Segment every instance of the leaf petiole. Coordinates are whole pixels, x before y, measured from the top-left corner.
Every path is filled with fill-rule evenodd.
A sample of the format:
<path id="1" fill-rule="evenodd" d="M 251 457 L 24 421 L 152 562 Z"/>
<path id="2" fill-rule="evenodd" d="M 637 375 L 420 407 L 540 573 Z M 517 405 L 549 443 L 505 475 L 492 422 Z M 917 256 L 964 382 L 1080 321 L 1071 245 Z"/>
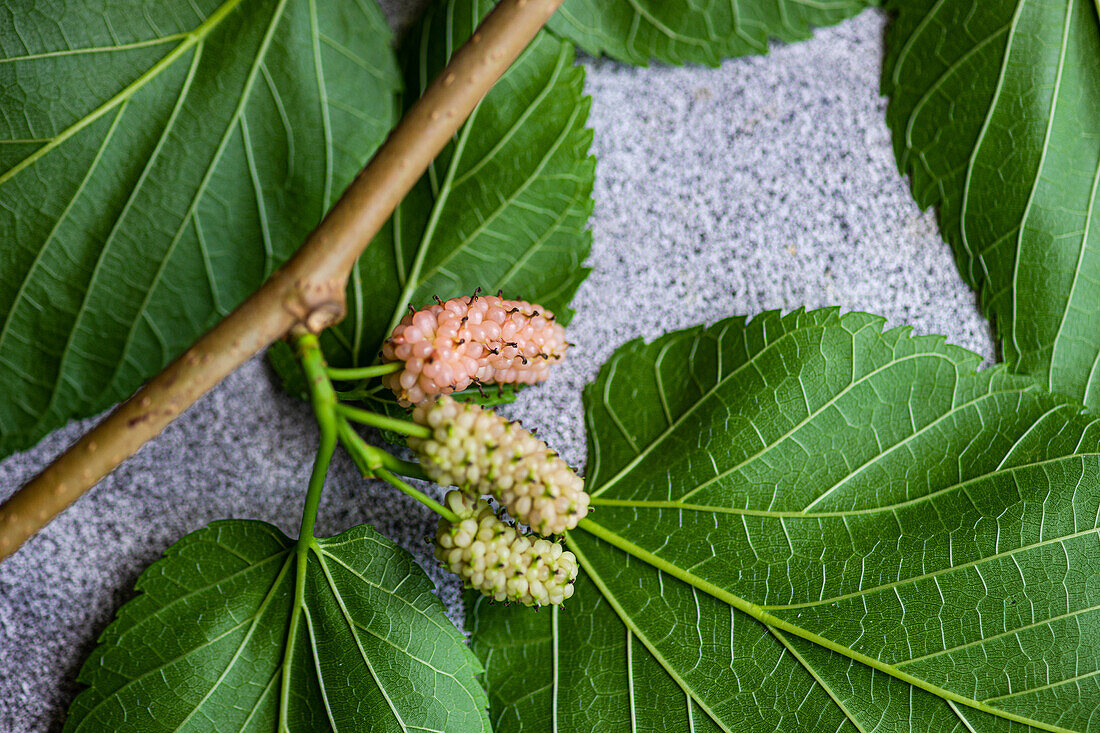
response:
<path id="1" fill-rule="evenodd" d="M 359 408 L 349 406 L 345 404 L 335 404 L 335 410 L 337 414 L 347 419 L 377 428 L 390 431 L 410 437 L 427 438 L 431 436 L 431 431 L 428 427 L 383 415 Z"/>

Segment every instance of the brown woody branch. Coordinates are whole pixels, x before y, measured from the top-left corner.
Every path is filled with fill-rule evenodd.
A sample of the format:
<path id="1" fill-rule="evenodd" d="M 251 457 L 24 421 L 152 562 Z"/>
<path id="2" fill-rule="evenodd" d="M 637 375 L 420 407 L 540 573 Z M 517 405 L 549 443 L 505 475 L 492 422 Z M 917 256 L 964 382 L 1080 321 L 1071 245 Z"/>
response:
<path id="1" fill-rule="evenodd" d="M 345 287 L 354 263 L 398 205 L 479 102 L 540 29 L 563 0 L 502 0 L 413 106 L 293 258 L 277 271 L 258 291 L 0 506 L 0 560 L 14 552 L 22 543 L 152 438 L 199 398 L 247 360 L 274 341 L 298 329 L 317 332 L 340 321 L 345 313 Z"/>

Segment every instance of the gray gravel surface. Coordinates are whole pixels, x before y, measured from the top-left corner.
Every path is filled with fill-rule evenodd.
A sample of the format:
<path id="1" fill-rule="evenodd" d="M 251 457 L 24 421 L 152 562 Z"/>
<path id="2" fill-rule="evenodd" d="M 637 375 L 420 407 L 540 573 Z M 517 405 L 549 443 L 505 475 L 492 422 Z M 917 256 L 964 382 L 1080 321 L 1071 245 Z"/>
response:
<path id="1" fill-rule="evenodd" d="M 546 385 L 525 392 L 509 411 L 534 427 L 571 462 L 583 464 L 585 442 L 580 391 L 618 344 L 734 314 L 830 305 L 875 312 L 923 333 L 938 333 L 989 358 L 994 354 L 990 335 L 929 214 L 918 211 L 894 165 L 878 82 L 885 18 L 870 10 L 801 44 L 776 47 L 770 56 L 727 61 L 719 68 L 630 68 L 605 60 L 585 59 L 598 166 L 590 276 L 577 295 L 570 338 L 579 345 Z M 138 574 L 178 538 L 220 517 L 262 518 L 294 533 L 317 435 L 308 407 L 281 394 L 263 360 L 252 360 L 0 566 L 0 732 L 57 730 L 75 692 L 78 667 L 120 605 L 130 598 Z M 422 506 L 358 477 L 349 459 L 338 457 L 320 511 L 318 533 L 331 534 L 368 522 L 422 559 L 456 622 L 462 613 L 457 584 L 437 571 L 423 538 L 435 522 Z M 0 462 L 0 497 L 9 493 L 41 468 L 92 423 L 87 421 L 59 430 L 33 449 Z M 394 0 L 387 9 L 397 26 L 409 21 L 416 9 Z"/>

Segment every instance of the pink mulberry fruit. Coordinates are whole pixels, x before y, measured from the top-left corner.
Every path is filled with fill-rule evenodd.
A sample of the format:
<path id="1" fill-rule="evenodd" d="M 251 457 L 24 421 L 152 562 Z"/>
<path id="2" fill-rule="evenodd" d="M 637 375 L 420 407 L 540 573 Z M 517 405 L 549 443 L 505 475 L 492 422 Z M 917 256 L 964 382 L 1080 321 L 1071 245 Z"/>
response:
<path id="1" fill-rule="evenodd" d="M 562 361 L 568 346 L 563 327 L 554 320 L 555 316 L 540 306 L 523 301 L 504 300 L 499 296 L 462 296 L 430 305 L 406 315 L 382 347 L 383 362 L 403 361 L 404 370 L 384 376 L 384 384 L 393 391 L 403 406 L 419 404 L 430 396 L 464 390 L 473 383 L 532 384 L 543 381 L 548 377 L 550 364 Z"/>

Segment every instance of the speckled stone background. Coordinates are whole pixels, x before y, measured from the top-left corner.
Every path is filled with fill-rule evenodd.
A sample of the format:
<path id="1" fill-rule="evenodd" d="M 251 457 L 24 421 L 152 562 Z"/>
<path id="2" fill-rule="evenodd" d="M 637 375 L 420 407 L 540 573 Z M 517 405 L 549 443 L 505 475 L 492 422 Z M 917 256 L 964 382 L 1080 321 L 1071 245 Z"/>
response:
<path id="1" fill-rule="evenodd" d="M 574 463 L 583 463 L 585 442 L 580 391 L 618 344 L 639 336 L 650 339 L 661 333 L 733 314 L 829 305 L 876 312 L 923 333 L 945 333 L 950 340 L 991 357 L 994 351 L 987 327 L 937 233 L 932 215 L 918 211 L 894 165 L 878 85 L 885 17 L 874 10 L 817 34 L 812 41 L 775 48 L 771 56 L 728 61 L 719 68 L 630 68 L 605 60 L 585 59 L 597 169 L 591 275 L 577 295 L 570 338 L 579 345 L 546 386 L 526 391 L 511 409 Z M 175 540 L 217 518 L 262 518 L 294 533 L 317 435 L 308 408 L 281 394 L 266 363 L 253 359 L 0 567 L 0 732 L 59 730 L 81 663 L 146 566 Z M 424 560 L 456 622 L 462 613 L 457 584 L 434 569 L 424 537 L 435 524 L 427 509 L 357 475 L 349 459 L 337 459 L 320 510 L 318 533 L 334 534 L 358 523 L 370 523 Z M 90 425 L 90 421 L 58 431 L 32 450 L 0 462 L 0 497 L 15 490 Z M 384 2 L 397 29 L 406 26 L 423 2 Z"/>

